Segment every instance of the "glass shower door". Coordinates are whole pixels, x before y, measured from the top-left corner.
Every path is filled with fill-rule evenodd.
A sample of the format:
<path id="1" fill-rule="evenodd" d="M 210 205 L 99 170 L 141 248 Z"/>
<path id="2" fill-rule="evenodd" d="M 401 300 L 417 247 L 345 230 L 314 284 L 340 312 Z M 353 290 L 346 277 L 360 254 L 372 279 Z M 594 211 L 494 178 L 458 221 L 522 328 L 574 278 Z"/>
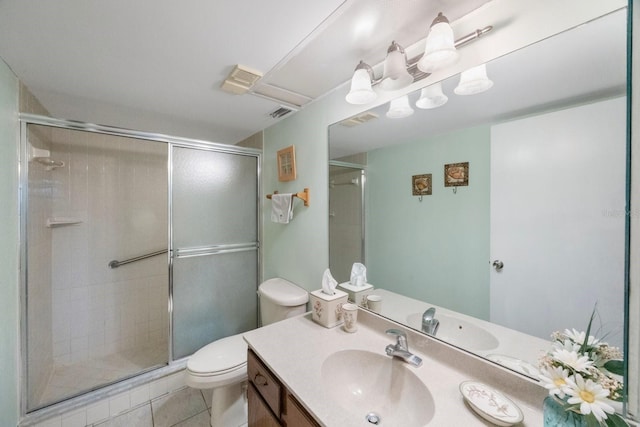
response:
<path id="1" fill-rule="evenodd" d="M 26 199 L 24 203 L 25 231 L 23 321 L 25 326 L 25 410 L 30 412 L 168 364 L 168 333 L 167 214 L 168 148 L 166 143 L 100 133 L 28 123 L 23 141 L 25 151 Z"/>
<path id="2" fill-rule="evenodd" d="M 257 327 L 258 231 L 258 156 L 239 153 L 174 146 L 171 151 L 173 168 L 171 205 L 172 225 L 172 312 L 173 360 L 188 356 L 207 344 L 217 339 L 249 330 Z"/>

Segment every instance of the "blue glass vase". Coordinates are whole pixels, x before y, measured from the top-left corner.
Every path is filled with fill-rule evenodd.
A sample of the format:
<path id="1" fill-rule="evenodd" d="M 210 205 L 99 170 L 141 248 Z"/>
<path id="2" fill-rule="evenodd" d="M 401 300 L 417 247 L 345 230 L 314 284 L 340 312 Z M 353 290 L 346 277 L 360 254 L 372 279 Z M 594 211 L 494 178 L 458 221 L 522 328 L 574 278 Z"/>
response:
<path id="1" fill-rule="evenodd" d="M 543 411 L 544 427 L 587 427 L 586 417 L 581 414 L 565 409 L 557 399 L 551 396 L 547 396 L 544 401 L 543 406 Z"/>

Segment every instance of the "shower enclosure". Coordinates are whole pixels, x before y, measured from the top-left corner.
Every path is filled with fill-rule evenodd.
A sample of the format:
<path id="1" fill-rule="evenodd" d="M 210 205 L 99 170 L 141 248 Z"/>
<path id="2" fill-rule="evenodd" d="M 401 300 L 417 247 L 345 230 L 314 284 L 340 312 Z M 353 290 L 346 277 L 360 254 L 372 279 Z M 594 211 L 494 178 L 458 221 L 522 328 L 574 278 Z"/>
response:
<path id="1" fill-rule="evenodd" d="M 329 265 L 333 276 L 340 283 L 349 281 L 352 265 L 356 262 L 365 263 L 365 232 L 364 228 L 365 222 L 365 215 L 364 204 L 366 175 L 363 165 L 336 161 L 330 161 L 329 172 Z"/>
<path id="2" fill-rule="evenodd" d="M 21 267 L 23 383 L 23 413 L 29 413 L 171 364 L 216 339 L 257 327 L 258 239 L 258 185 L 260 153 L 255 150 L 27 115 L 23 115 L 21 165 Z"/>

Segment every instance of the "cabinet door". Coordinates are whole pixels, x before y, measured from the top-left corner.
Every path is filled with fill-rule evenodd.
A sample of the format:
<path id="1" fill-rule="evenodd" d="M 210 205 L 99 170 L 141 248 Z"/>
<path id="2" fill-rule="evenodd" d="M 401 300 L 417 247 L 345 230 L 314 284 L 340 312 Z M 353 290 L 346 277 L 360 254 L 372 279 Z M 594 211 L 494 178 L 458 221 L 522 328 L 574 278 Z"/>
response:
<path id="1" fill-rule="evenodd" d="M 285 412 L 282 417 L 286 427 L 315 427 L 319 425 L 307 412 L 292 395 L 287 392 L 285 407 Z"/>
<path id="2" fill-rule="evenodd" d="M 249 381 L 248 388 L 248 427 L 281 427 L 281 425 L 264 402 L 256 390 L 253 384 Z"/>

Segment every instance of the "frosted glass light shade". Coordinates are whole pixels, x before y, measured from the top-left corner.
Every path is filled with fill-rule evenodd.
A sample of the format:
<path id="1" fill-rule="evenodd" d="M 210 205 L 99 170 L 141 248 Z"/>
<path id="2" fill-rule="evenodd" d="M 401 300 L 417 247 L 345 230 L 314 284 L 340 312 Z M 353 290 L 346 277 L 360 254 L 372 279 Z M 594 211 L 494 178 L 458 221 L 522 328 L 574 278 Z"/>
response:
<path id="1" fill-rule="evenodd" d="M 390 48 L 384 63 L 384 67 L 383 78 L 380 84 L 380 88 L 387 91 L 391 91 L 401 89 L 409 85 L 413 82 L 413 78 L 407 70 L 406 57 L 404 53 L 398 45 L 394 42 Z"/>
<path id="2" fill-rule="evenodd" d="M 461 73 L 459 84 L 453 91 L 458 95 L 471 95 L 483 92 L 489 89 L 493 86 L 493 82 L 487 77 L 486 64 L 483 64 L 469 69 Z"/>
<path id="3" fill-rule="evenodd" d="M 440 22 L 432 26 L 427 37 L 424 56 L 418 62 L 417 67 L 422 71 L 428 73 L 432 73 L 437 70 L 453 64 L 458 60 L 459 56 L 454 44 L 455 43 L 453 31 L 447 22 Z"/>
<path id="4" fill-rule="evenodd" d="M 414 111 L 409 104 L 409 100 L 407 94 L 391 101 L 389 110 L 386 114 L 387 118 L 393 118 L 391 119 L 408 117 L 414 113 Z"/>
<path id="5" fill-rule="evenodd" d="M 376 99 L 377 95 L 372 89 L 370 74 L 366 69 L 356 69 L 352 78 L 350 91 L 345 98 L 348 103 L 356 105 L 360 105 L 369 103 Z"/>
<path id="6" fill-rule="evenodd" d="M 448 97 L 443 93 L 441 83 L 439 82 L 422 89 L 420 97 L 416 103 L 416 107 L 423 109 L 431 109 L 439 107 L 443 105 L 448 101 Z"/>

